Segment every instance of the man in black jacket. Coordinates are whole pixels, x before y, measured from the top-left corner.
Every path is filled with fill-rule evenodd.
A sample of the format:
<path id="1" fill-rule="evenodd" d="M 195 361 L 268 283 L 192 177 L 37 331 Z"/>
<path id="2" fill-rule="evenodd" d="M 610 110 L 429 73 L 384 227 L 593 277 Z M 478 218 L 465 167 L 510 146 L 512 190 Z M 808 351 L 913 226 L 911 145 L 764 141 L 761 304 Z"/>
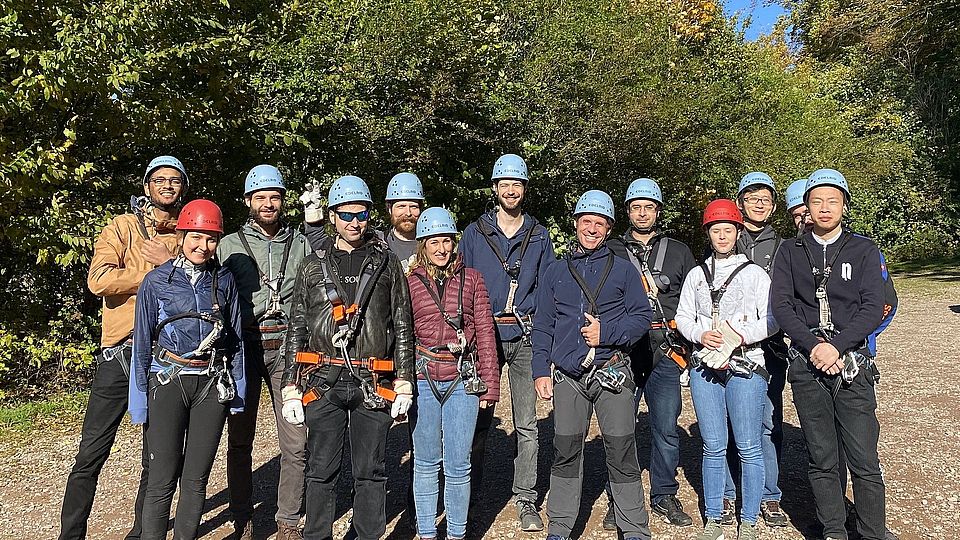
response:
<path id="1" fill-rule="evenodd" d="M 813 230 L 804 234 L 795 242 L 786 242 L 776 257 L 771 288 L 772 309 L 778 323 L 791 339 L 790 363 L 788 374 L 798 415 L 810 455 L 809 476 L 817 507 L 817 513 L 827 539 L 846 539 L 845 511 L 839 466 L 841 449 L 845 452 L 852 475 L 859 533 L 866 540 L 883 540 L 885 531 L 885 490 L 878 454 L 879 423 L 876 415 L 875 370 L 867 350 L 866 339 L 882 321 L 884 306 L 884 284 L 881 276 L 880 253 L 872 241 L 843 229 L 842 218 L 850 199 L 850 193 L 845 179 L 838 171 L 822 169 L 813 173 L 807 181 L 804 198 L 813 222 Z"/>
<path id="2" fill-rule="evenodd" d="M 651 435 L 650 478 L 650 500 L 652 510 L 667 523 L 682 527 L 692 525 L 692 519 L 684 510 L 676 496 L 679 488 L 676 475 L 680 454 L 680 445 L 677 423 L 682 407 L 680 387 L 681 366 L 666 355 L 661 347 L 666 340 L 666 333 L 674 331 L 668 325 L 675 317 L 683 280 L 696 263 L 689 247 L 679 241 L 660 234 L 658 219 L 663 202 L 660 186 L 652 179 L 643 178 L 632 181 L 624 198 L 630 226 L 621 239 L 607 243 L 614 253 L 629 260 L 644 278 L 643 283 L 652 307 L 654 320 L 651 329 L 629 353 L 637 386 L 637 401 L 643 396 L 648 405 Z M 616 530 L 612 501 L 608 497 L 608 510 L 602 526 L 608 530 Z"/>
<path id="3" fill-rule="evenodd" d="M 782 493 L 779 487 L 779 465 L 782 446 L 783 392 L 786 382 L 787 358 L 783 332 L 779 332 L 761 343 L 766 367 L 770 375 L 763 418 L 764 422 L 761 443 L 764 461 L 765 475 L 764 487 L 761 498 L 761 514 L 767 527 L 785 527 L 788 523 L 787 517 L 780 507 Z M 737 240 L 737 252 L 745 255 L 769 274 L 772 270 L 775 258 L 782 240 L 771 224 L 773 213 L 776 208 L 776 187 L 771 177 L 764 172 L 751 172 L 743 176 L 739 185 L 736 202 L 744 217 L 744 228 Z M 728 467 L 724 497 L 724 510 L 721 520 L 722 524 L 732 524 L 735 519 L 734 515 L 736 492 L 734 480 Z M 727 454 L 735 455 L 736 449 L 731 437 L 731 446 Z"/>
<path id="4" fill-rule="evenodd" d="M 345 436 L 349 429 L 355 493 L 353 525 L 360 540 L 381 538 L 386 530 L 385 501 L 386 496 L 385 451 L 387 433 L 394 420 L 404 417 L 412 403 L 412 388 L 415 375 L 413 326 L 409 290 L 398 260 L 374 234 L 366 231 L 372 203 L 368 186 L 356 176 L 345 176 L 335 181 L 328 196 L 329 218 L 337 234 L 323 242 L 320 249 L 303 260 L 296 279 L 290 328 L 287 337 L 283 397 L 283 416 L 288 422 L 307 424 L 308 469 L 306 476 L 306 521 L 303 538 L 330 538 L 335 517 L 336 497 Z"/>

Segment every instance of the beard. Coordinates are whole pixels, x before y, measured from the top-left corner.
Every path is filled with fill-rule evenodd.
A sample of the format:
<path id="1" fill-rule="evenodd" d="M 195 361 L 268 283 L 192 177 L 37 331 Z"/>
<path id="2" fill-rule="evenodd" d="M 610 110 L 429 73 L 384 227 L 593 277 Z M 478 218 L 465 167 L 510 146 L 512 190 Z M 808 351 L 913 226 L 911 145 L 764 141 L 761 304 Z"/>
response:
<path id="1" fill-rule="evenodd" d="M 277 210 L 272 218 L 265 218 L 261 215 L 259 211 L 251 208 L 249 212 L 249 218 L 261 227 L 275 225 L 280 219 L 281 213 L 281 209 L 277 209 Z"/>
<path id="2" fill-rule="evenodd" d="M 410 217 L 391 218 L 391 226 L 399 232 L 402 233 L 408 234 L 412 232 L 416 229 L 417 219 Z"/>
<path id="3" fill-rule="evenodd" d="M 166 212 L 170 212 L 177 207 L 179 202 L 179 198 L 175 199 L 174 202 L 167 204 L 160 200 L 155 196 L 151 195 L 150 197 L 151 205 L 156 208 L 162 211 Z"/>

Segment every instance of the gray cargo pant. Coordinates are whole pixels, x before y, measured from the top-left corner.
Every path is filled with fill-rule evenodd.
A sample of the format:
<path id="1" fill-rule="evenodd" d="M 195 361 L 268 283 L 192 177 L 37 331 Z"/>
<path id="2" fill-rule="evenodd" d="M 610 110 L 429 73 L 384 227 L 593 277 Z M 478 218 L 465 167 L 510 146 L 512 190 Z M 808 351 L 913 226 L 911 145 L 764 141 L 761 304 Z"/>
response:
<path id="1" fill-rule="evenodd" d="M 569 537 L 579 513 L 583 478 L 583 449 L 593 413 L 595 409 L 603 441 L 617 525 L 625 538 L 651 539 L 635 439 L 635 411 L 633 375 L 629 366 L 625 364 L 618 369 L 625 374 L 626 383 L 619 393 L 603 389 L 595 379 L 587 377 L 577 379 L 555 372 L 553 398 L 555 430 L 554 442 L 555 456 L 551 471 L 550 488 L 547 505 L 548 533 Z"/>
<path id="2" fill-rule="evenodd" d="M 252 455 L 261 390 L 263 380 L 267 380 L 277 426 L 280 451 L 280 475 L 278 488 L 276 521 L 296 526 L 303 514 L 305 464 L 306 460 L 306 429 L 303 425 L 295 426 L 282 419 L 282 400 L 280 395 L 282 387 L 283 363 L 282 350 L 264 350 L 258 340 L 245 339 L 247 389 L 246 404 L 244 413 L 228 416 L 227 474 L 229 493 L 229 509 L 235 521 L 241 523 L 249 521 L 253 518 L 252 490 Z"/>

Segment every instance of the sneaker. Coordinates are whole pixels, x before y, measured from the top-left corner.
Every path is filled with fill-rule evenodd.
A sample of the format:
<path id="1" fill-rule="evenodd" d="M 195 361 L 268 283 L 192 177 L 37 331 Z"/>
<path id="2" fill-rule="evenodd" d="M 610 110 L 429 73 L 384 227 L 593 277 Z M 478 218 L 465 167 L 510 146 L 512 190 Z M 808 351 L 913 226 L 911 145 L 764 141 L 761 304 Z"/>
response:
<path id="1" fill-rule="evenodd" d="M 566 537 L 560 536 L 561 535 L 552 534 L 548 534 L 545 540 L 570 540 Z"/>
<path id="2" fill-rule="evenodd" d="M 788 524 L 788 520 L 786 515 L 782 510 L 778 501 L 771 500 L 762 502 L 760 508 L 764 522 L 767 527 L 786 527 Z"/>
<path id="3" fill-rule="evenodd" d="M 887 528 L 885 531 L 885 540 L 899 540 L 898 536 L 892 531 L 891 530 Z"/>
<path id="4" fill-rule="evenodd" d="M 743 521 L 740 525 L 738 532 L 738 540 L 757 540 L 758 536 L 757 530 L 757 526 L 758 525 Z"/>
<path id="5" fill-rule="evenodd" d="M 541 517 L 534 503 L 525 499 L 518 499 L 515 504 L 517 508 L 518 518 L 521 530 L 527 532 L 533 532 L 543 530 L 544 525 Z"/>
<path id="6" fill-rule="evenodd" d="M 252 520 L 250 521 L 238 521 L 234 522 L 234 530 L 233 535 L 229 537 L 232 540 L 253 540 L 253 529 Z"/>
<path id="7" fill-rule="evenodd" d="M 277 521 L 277 531 L 276 540 L 303 540 L 302 532 L 298 526 Z"/>
<path id="8" fill-rule="evenodd" d="M 693 522 L 691 517 L 685 513 L 679 501 L 675 495 L 668 495 L 651 506 L 652 510 L 663 517 L 665 522 L 675 526 L 683 527 L 692 525 Z"/>
<path id="9" fill-rule="evenodd" d="M 602 529 L 609 531 L 616 531 L 617 527 L 615 513 L 612 501 L 608 501 L 606 513 L 603 519 L 602 524 Z"/>
<path id="10" fill-rule="evenodd" d="M 700 535 L 697 538 L 697 540 L 725 540 L 724 534 L 722 526 L 719 521 L 707 520 L 704 528 Z"/>
<path id="11" fill-rule="evenodd" d="M 721 513 L 720 522 L 723 525 L 731 525 L 735 523 L 735 501 L 730 499 L 724 498 L 723 501 L 723 508 Z"/>

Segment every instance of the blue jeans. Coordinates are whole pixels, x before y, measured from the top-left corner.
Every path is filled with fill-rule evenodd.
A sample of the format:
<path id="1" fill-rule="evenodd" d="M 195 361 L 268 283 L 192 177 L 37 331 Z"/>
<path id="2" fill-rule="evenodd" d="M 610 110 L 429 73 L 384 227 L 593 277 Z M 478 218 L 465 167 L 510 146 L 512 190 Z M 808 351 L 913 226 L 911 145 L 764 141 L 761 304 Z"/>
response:
<path id="1" fill-rule="evenodd" d="M 765 480 L 762 501 L 780 501 L 783 493 L 779 487 L 779 466 L 783 436 L 782 428 L 783 416 L 783 393 L 786 381 L 786 365 L 783 359 L 765 350 L 764 355 L 767 369 L 771 376 L 767 392 L 767 402 L 764 410 L 763 437 L 761 442 L 764 460 L 765 474 Z M 724 496 L 728 500 L 736 500 L 736 489 L 728 463 Z"/>
<path id="2" fill-rule="evenodd" d="M 657 362 L 648 373 L 642 373 L 638 379 L 637 404 L 641 396 L 645 399 L 649 412 L 648 418 L 651 432 L 650 479 L 650 501 L 654 506 L 663 498 L 676 495 L 679 488 L 676 472 L 680 456 L 680 444 L 677 423 L 682 407 L 680 387 L 680 370 L 675 362 L 663 356 L 658 349 L 654 354 Z"/>
<path id="3" fill-rule="evenodd" d="M 742 499 L 741 520 L 755 524 L 757 520 L 764 483 L 764 461 L 761 446 L 763 415 L 766 405 L 767 382 L 761 377 L 754 375 L 748 379 L 736 376 L 723 385 L 723 374 L 704 367 L 691 372 L 691 391 L 703 444 L 703 483 L 706 518 L 719 521 L 722 513 L 726 471 L 726 456 L 728 441 L 728 417 L 740 459 Z"/>
<path id="4" fill-rule="evenodd" d="M 470 495 L 470 452 L 479 409 L 479 396 L 465 394 L 462 381 L 436 382 L 442 396 L 453 383 L 457 386 L 445 403 L 441 405 L 425 380 L 418 380 L 418 395 L 410 416 L 413 425 L 414 467 L 413 487 L 417 521 L 418 534 L 425 538 L 437 537 L 436 522 L 439 491 L 439 471 L 442 462 L 444 473 L 444 506 L 446 510 L 448 538 L 465 538 Z"/>

